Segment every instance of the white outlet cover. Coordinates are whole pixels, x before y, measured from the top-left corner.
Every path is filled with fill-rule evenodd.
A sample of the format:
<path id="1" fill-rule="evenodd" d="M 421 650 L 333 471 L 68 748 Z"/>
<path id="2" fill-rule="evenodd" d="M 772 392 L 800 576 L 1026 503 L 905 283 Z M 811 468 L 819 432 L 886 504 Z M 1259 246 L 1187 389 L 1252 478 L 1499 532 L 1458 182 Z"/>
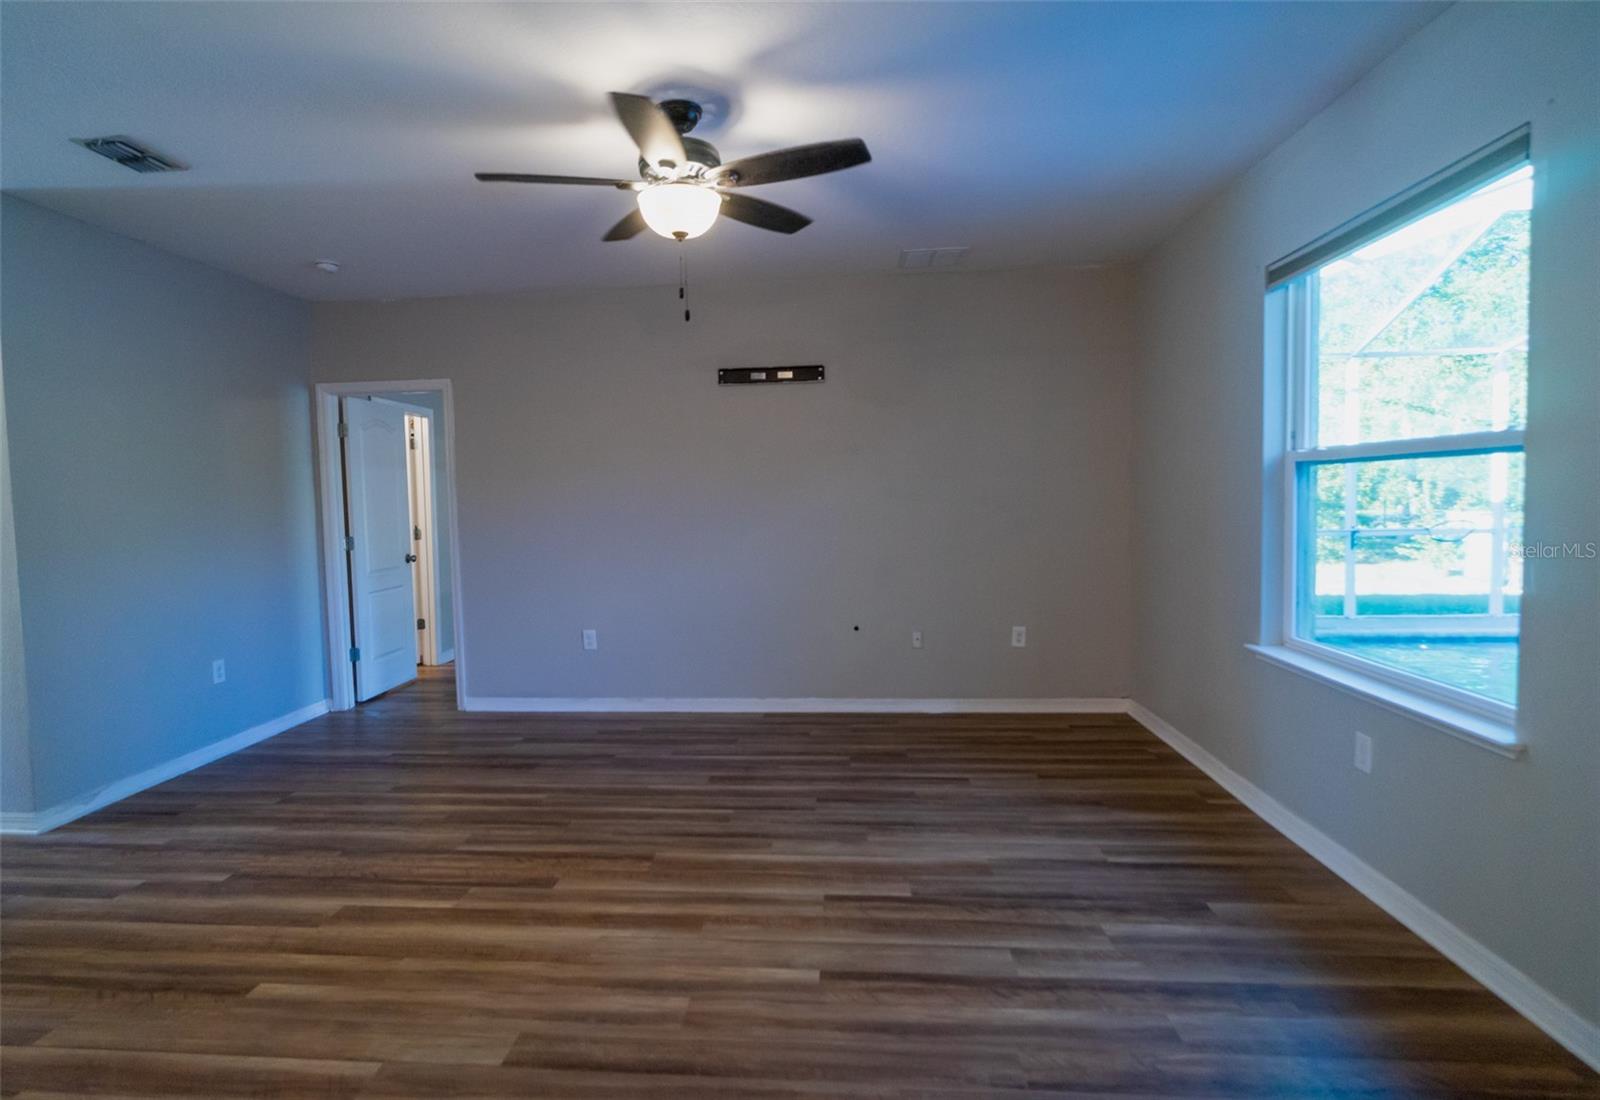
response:
<path id="1" fill-rule="evenodd" d="M 212 675 L 214 684 L 220 684 L 226 681 L 226 668 L 224 659 L 215 659 L 212 663 Z"/>
<path id="2" fill-rule="evenodd" d="M 911 643 L 913 648 L 919 649 L 923 648 L 923 633 L 919 630 L 914 630 L 911 634 Z"/>
<path id="3" fill-rule="evenodd" d="M 582 632 L 582 643 L 584 649 L 592 651 L 598 649 L 597 633 L 596 629 L 584 629 Z"/>
<path id="4" fill-rule="evenodd" d="M 1360 771 L 1370 774 L 1373 766 L 1373 742 L 1371 737 L 1357 730 L 1355 734 L 1354 755 L 1354 766 Z"/>
<path id="5" fill-rule="evenodd" d="M 1026 626 L 1013 626 L 1011 634 L 1011 645 L 1014 647 L 1026 647 Z"/>

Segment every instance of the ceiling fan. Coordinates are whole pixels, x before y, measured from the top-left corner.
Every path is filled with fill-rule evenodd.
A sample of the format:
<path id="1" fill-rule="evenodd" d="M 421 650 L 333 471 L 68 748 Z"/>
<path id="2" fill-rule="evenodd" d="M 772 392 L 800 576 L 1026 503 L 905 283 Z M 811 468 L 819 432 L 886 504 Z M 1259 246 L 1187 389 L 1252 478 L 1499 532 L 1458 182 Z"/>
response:
<path id="1" fill-rule="evenodd" d="M 479 172 L 474 175 L 478 181 L 605 186 L 636 193 L 637 208 L 608 230 L 603 241 L 629 240 L 648 227 L 661 236 L 681 241 L 700 236 L 712 227 L 719 214 L 769 231 L 792 234 L 810 224 L 811 218 L 779 205 L 740 193 L 737 189 L 838 171 L 871 161 L 870 153 L 861 139 L 848 139 L 801 146 L 745 157 L 723 164 L 715 148 L 705 141 L 687 136 L 701 118 L 702 106 L 688 99 L 669 99 L 658 104 L 644 96 L 611 92 L 610 99 L 620 121 L 639 148 L 639 180 L 512 173 Z"/>

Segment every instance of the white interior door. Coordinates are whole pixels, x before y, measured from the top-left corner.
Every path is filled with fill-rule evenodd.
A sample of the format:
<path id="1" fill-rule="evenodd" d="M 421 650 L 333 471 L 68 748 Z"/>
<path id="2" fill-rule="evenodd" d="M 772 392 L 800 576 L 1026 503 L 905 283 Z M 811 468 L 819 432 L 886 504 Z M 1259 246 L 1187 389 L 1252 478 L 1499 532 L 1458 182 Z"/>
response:
<path id="1" fill-rule="evenodd" d="M 414 557 L 409 499 L 406 412 L 399 404 L 375 398 L 344 399 L 346 490 L 349 530 L 353 543 L 349 550 L 352 595 L 356 698 L 362 702 L 416 678 L 416 635 L 412 561 Z"/>

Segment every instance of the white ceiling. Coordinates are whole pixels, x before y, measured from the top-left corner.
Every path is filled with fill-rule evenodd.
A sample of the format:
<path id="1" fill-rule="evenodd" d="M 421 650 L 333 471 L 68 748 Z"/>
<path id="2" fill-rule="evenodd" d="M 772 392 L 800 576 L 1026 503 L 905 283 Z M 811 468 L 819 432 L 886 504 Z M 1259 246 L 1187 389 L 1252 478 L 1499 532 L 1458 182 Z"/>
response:
<path id="1" fill-rule="evenodd" d="M 972 267 L 1111 262 L 1138 256 L 1208 195 L 1291 132 L 1443 7 L 1416 3 L 741 4 L 33 3 L 0 4 L 0 184 L 27 199 L 305 298 L 382 298 L 675 281 L 678 245 L 651 236 L 603 245 L 599 236 L 628 209 L 629 196 L 609 189 L 477 184 L 473 170 L 633 176 L 636 153 L 610 112 L 604 94 L 690 84 L 726 95 L 730 116 L 707 134 L 726 159 L 782 146 L 857 135 L 869 143 L 875 161 L 844 173 L 768 186 L 754 193 L 811 214 L 817 222 L 792 238 L 725 221 L 686 249 L 699 279 L 893 269 L 900 248 L 968 244 Z M 70 137 L 128 134 L 193 167 L 183 174 L 142 177 L 69 143 Z M 332 277 L 309 266 L 324 256 L 344 264 Z"/>

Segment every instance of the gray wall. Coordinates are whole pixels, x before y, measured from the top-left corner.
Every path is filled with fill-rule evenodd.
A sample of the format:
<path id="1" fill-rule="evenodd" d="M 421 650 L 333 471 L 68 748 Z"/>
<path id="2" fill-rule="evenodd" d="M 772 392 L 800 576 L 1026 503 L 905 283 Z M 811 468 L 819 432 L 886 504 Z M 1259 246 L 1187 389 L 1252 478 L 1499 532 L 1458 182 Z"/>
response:
<path id="1" fill-rule="evenodd" d="M 87 796 L 105 785 L 325 698 L 307 373 L 308 307 L 304 303 L 6 196 L 3 201 L 0 281 L 4 374 L 35 801 L 39 809 Z M 228 682 L 212 686 L 211 660 L 227 660 Z"/>
<path id="2" fill-rule="evenodd" d="M 1600 561 L 1580 559 L 1530 561 L 1527 565 L 1520 694 L 1527 758 L 1513 762 L 1262 662 L 1243 648 L 1261 637 L 1261 578 L 1275 567 L 1276 532 L 1263 539 L 1263 428 L 1280 398 L 1263 367 L 1263 268 L 1273 260 L 1510 129 L 1531 119 L 1538 178 L 1533 233 L 1533 335 L 1527 444 L 1527 540 L 1559 543 L 1600 539 L 1600 90 L 1594 62 L 1600 42 L 1600 7 L 1543 5 L 1458 5 L 1433 23 L 1179 231 L 1141 268 L 1141 369 L 1136 394 L 1137 698 L 1285 805 L 1314 824 L 1594 1021 L 1600 1018 L 1600 717 Z M 1375 771 L 1367 777 L 1351 767 L 1353 730 L 1376 740 Z"/>
<path id="3" fill-rule="evenodd" d="M 20 597 L 17 573 L 8 443 L 2 395 L 0 391 L 0 813 L 29 814 L 34 808 L 26 689 L 24 649 L 20 613 Z M 3 382 L 3 354 L 0 354 L 0 382 Z M 0 312 L 0 329 L 5 320 Z"/>
<path id="4" fill-rule="evenodd" d="M 448 377 L 454 380 L 464 629 L 458 644 L 471 697 L 1039 697 L 1124 695 L 1130 685 L 1128 513 L 1131 300 L 1125 271 L 1037 271 L 998 274 L 891 276 L 739 286 L 695 286 L 693 324 L 684 324 L 672 289 L 315 306 L 312 374 L 319 381 Z M 829 380 L 815 386 L 717 388 L 716 366 L 825 363 Z M 1029 627 L 1028 648 L 1009 647 L 1012 624 Z M 580 649 L 583 627 L 600 631 L 598 653 Z M 925 631 L 926 649 L 911 649 L 911 630 Z"/>

